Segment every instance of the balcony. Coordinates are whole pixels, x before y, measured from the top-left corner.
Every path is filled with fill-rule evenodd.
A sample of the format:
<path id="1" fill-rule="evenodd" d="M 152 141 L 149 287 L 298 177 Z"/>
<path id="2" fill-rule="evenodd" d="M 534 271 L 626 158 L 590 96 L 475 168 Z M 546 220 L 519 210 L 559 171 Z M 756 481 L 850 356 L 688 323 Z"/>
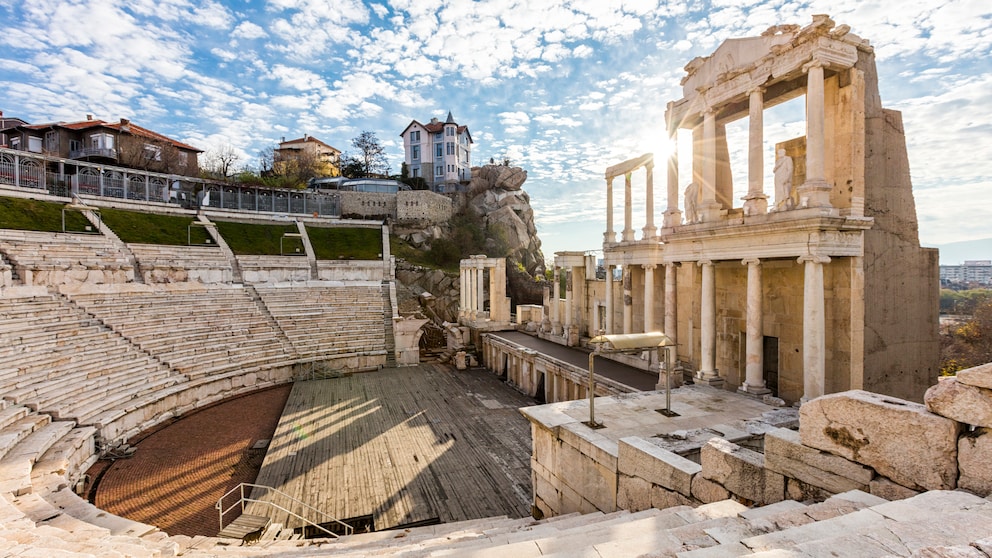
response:
<path id="1" fill-rule="evenodd" d="M 115 150 L 111 148 L 95 148 L 91 147 L 71 150 L 69 155 L 71 159 L 85 159 L 100 158 L 117 161 L 117 154 Z"/>

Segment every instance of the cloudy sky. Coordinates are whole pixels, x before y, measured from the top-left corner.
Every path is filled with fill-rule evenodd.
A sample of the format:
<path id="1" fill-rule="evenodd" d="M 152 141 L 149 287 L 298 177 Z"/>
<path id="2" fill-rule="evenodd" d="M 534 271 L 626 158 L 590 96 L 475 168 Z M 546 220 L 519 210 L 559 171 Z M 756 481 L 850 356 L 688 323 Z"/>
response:
<path id="1" fill-rule="evenodd" d="M 258 151 L 281 140 L 310 134 L 347 152 L 352 138 L 366 130 L 374 131 L 388 151 L 394 173 L 403 161 L 399 134 L 412 119 L 446 118 L 448 111 L 473 134 L 473 164 L 506 157 L 529 172 L 527 184 L 545 251 L 600 249 L 605 223 L 605 167 L 646 152 L 664 153 L 664 106 L 681 96 L 682 67 L 695 56 L 707 56 L 726 38 L 752 36 L 777 23 L 809 24 L 812 14 L 825 13 L 874 45 L 883 104 L 903 112 L 923 244 L 932 245 L 992 237 L 992 3 L 987 0 L 838 0 L 809 2 L 736 0 L 701 1 L 615 0 L 268 0 L 0 0 L 0 111 L 33 123 L 83 119 L 87 113 L 112 122 L 122 117 L 208 151 L 231 145 L 242 154 L 239 164 L 256 165 Z M 801 99 L 765 114 L 766 143 L 803 134 Z M 738 197 L 747 189 L 744 153 L 732 155 Z M 746 133 L 746 120 L 727 129 L 732 141 Z M 666 203 L 660 194 L 656 198 L 657 223 Z M 773 159 L 769 145 L 765 159 L 769 176 Z M 658 172 L 658 193 L 664 191 L 664 172 Z M 973 256 L 992 259 L 992 239 L 988 251 Z"/>

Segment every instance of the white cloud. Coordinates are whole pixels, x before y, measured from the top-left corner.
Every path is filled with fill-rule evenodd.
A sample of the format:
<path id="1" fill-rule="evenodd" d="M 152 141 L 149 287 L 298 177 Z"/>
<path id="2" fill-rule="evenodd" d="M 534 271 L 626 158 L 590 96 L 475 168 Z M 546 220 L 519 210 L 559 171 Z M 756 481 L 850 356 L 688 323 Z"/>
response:
<path id="1" fill-rule="evenodd" d="M 268 35 L 262 27 L 250 21 L 244 21 L 239 23 L 231 33 L 231 37 L 235 38 L 250 39 L 266 38 Z"/>

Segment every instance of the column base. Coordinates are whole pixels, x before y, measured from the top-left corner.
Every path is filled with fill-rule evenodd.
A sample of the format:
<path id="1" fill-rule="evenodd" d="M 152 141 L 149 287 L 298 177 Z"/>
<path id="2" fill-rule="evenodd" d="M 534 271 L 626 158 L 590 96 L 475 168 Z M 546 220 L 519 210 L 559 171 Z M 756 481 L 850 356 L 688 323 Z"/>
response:
<path id="1" fill-rule="evenodd" d="M 622 242 L 630 242 L 635 240 L 635 233 L 633 229 L 625 229 L 622 233 Z"/>
<path id="2" fill-rule="evenodd" d="M 645 226 L 642 230 L 643 233 L 642 240 L 648 240 L 652 239 L 657 238 L 658 234 L 658 229 L 654 226 Z"/>
<path id="3" fill-rule="evenodd" d="M 760 398 L 765 395 L 771 394 L 771 390 L 770 390 L 765 387 L 761 387 L 749 386 L 746 383 L 738 388 L 738 393 L 754 396 Z"/>
<path id="4" fill-rule="evenodd" d="M 682 212 L 676 209 L 674 210 L 668 210 L 664 213 L 663 220 L 663 228 L 671 228 L 676 227 L 682 224 Z"/>
<path id="5" fill-rule="evenodd" d="M 717 202 L 703 203 L 698 211 L 699 221 L 704 222 L 712 222 L 717 221 L 721 218 L 722 206 Z"/>
<path id="6" fill-rule="evenodd" d="M 831 185 L 824 180 L 810 180 L 799 186 L 797 189 L 799 200 L 798 208 L 807 208 L 832 207 L 830 200 Z"/>
<path id="7" fill-rule="evenodd" d="M 698 372 L 694 378 L 694 382 L 699 385 L 706 385 L 708 386 L 722 388 L 725 382 L 725 379 L 719 376 L 717 370 L 708 373 Z"/>
<path id="8" fill-rule="evenodd" d="M 608 232 L 604 232 L 604 242 L 607 243 L 615 243 L 616 241 L 616 233 L 612 231 L 606 231 Z"/>
<path id="9" fill-rule="evenodd" d="M 758 215 L 767 213 L 768 209 L 768 205 L 767 196 L 763 194 L 757 194 L 751 195 L 749 194 L 743 198 L 745 201 L 743 208 L 745 216 Z"/>

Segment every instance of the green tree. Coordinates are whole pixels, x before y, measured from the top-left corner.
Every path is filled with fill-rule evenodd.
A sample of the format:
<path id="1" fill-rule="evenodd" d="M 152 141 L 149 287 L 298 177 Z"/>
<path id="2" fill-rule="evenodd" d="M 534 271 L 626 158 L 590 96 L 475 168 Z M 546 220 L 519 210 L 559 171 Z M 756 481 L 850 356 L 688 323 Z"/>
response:
<path id="1" fill-rule="evenodd" d="M 964 322 L 947 327 L 941 336 L 941 374 L 952 374 L 962 369 L 992 362 L 992 299 L 986 298 L 977 305 L 971 318 Z"/>

